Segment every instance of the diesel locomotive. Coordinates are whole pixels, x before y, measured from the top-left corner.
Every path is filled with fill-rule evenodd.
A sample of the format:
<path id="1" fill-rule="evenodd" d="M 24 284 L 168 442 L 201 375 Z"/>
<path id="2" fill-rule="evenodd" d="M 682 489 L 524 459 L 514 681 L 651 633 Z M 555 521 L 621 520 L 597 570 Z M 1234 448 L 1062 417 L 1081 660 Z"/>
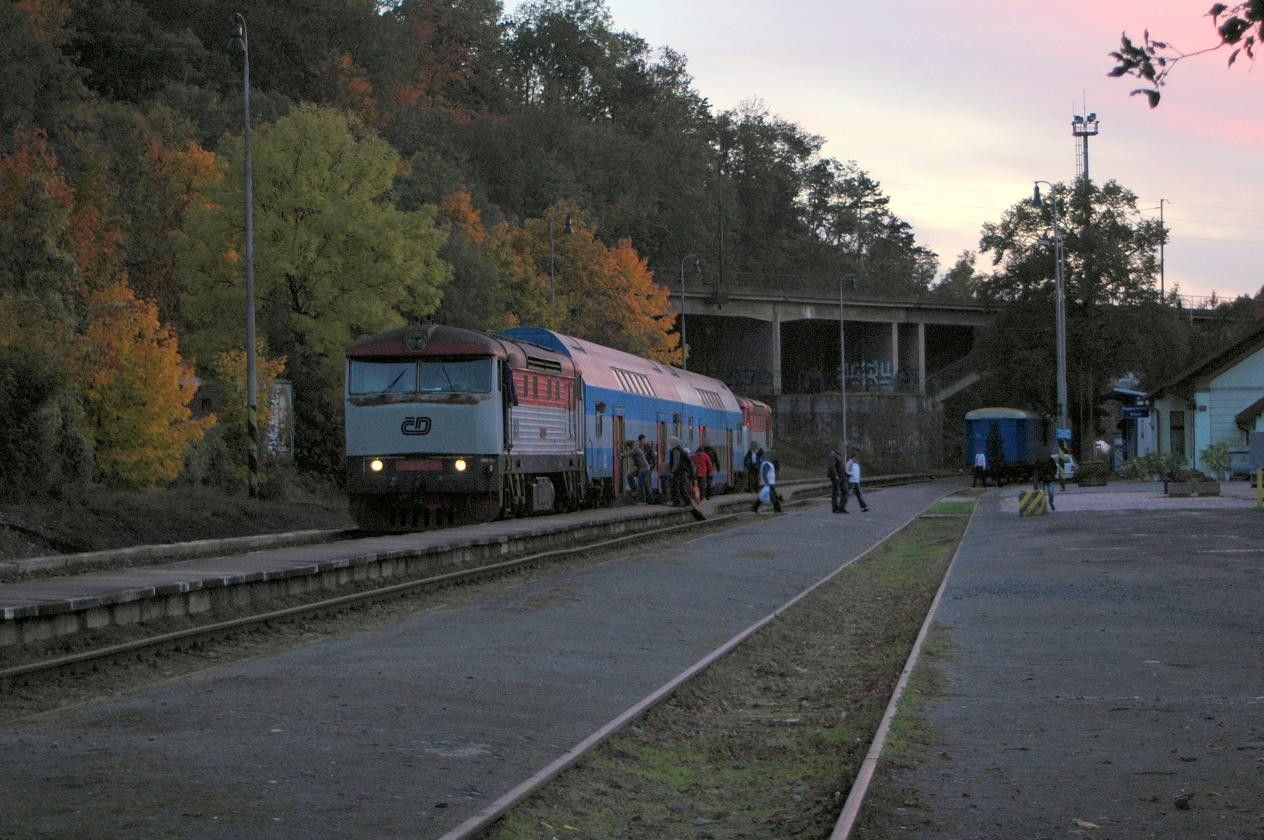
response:
<path id="1" fill-rule="evenodd" d="M 677 437 L 687 449 L 709 446 L 717 455 L 716 487 L 729 486 L 750 441 L 769 448 L 772 414 L 764 403 L 735 396 L 724 382 L 546 329 L 519 327 L 498 336 L 444 325 L 412 325 L 365 339 L 348 349 L 345 385 L 346 478 L 351 514 L 364 530 L 402 530 L 563 511 L 612 502 L 624 488 L 626 460 L 618 457 L 624 442 L 645 434 L 656 463 L 655 487 L 662 490 L 670 438 Z"/>

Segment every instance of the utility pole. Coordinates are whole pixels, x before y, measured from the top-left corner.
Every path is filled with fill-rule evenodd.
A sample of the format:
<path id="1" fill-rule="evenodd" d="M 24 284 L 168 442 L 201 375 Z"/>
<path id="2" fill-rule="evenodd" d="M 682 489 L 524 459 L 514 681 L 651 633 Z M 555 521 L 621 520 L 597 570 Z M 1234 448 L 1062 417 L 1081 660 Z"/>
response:
<path id="1" fill-rule="evenodd" d="M 1064 259 L 1063 243 L 1058 216 L 1056 191 L 1052 182 L 1037 180 L 1034 187 L 1032 204 L 1039 209 L 1042 205 L 1039 185 L 1044 184 L 1049 187 L 1054 237 L 1055 259 L 1055 300 L 1056 356 L 1057 372 L 1056 391 L 1058 418 L 1058 429 L 1069 429 L 1067 390 L 1065 306 Z"/>
<path id="2" fill-rule="evenodd" d="M 1165 199 L 1160 198 L 1160 215 L 1161 235 L 1160 244 L 1160 279 L 1161 303 L 1165 297 L 1165 256 L 1164 251 L 1166 236 L 1166 231 L 1164 225 L 1164 209 Z"/>
<path id="3" fill-rule="evenodd" d="M 242 53 L 243 58 L 244 156 L 244 169 L 246 308 L 246 398 L 248 441 L 247 465 L 248 497 L 259 498 L 258 464 L 259 440 L 257 417 L 256 355 L 254 279 L 252 144 L 251 140 L 249 53 L 247 28 L 244 17 L 238 12 L 234 17 L 234 29 L 228 43 L 228 50 Z"/>

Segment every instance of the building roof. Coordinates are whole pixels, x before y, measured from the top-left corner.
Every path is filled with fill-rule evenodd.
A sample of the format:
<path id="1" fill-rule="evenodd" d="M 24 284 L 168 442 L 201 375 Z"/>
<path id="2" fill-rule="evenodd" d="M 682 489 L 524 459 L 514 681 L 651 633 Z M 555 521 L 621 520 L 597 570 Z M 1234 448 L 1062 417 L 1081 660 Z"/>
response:
<path id="1" fill-rule="evenodd" d="M 1234 420 L 1237 426 L 1245 431 L 1252 431 L 1255 420 L 1264 412 L 1264 396 L 1245 408 L 1235 416 Z"/>
<path id="2" fill-rule="evenodd" d="M 1176 376 L 1147 393 L 1145 398 L 1152 399 L 1166 391 L 1188 382 L 1199 376 L 1231 366 L 1252 353 L 1264 345 L 1264 319 L 1255 325 L 1246 335 L 1199 360 Z"/>

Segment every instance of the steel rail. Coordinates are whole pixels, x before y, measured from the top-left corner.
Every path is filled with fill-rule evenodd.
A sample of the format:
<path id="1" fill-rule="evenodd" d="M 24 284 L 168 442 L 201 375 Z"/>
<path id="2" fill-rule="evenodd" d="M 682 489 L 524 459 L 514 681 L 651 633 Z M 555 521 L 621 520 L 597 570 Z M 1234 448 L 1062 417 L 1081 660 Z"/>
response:
<path id="1" fill-rule="evenodd" d="M 905 521 L 871 546 L 798 594 L 769 614 L 741 631 L 647 696 L 582 740 L 549 764 L 466 820 L 441 836 L 438 840 L 473 840 L 515 806 L 544 787 L 558 775 L 581 760 L 633 721 L 640 718 L 756 633 L 819 588 L 832 580 L 848 568 L 877 550 L 923 515 L 925 508 Z M 958 487 L 938 497 L 926 509 L 941 499 L 956 494 Z M 792 502 L 798 505 L 809 500 L 803 499 Z"/>
<path id="2" fill-rule="evenodd" d="M 0 669 L 0 685 L 42 673 L 67 669 L 98 661 L 141 653 L 145 651 L 183 643 L 190 644 L 205 638 L 223 635 L 253 626 L 327 612 L 400 596 L 411 591 L 469 583 L 577 554 L 608 549 L 630 541 L 728 521 L 743 514 L 734 513 L 716 515 L 701 521 L 693 521 L 542 552 L 472 568 L 439 574 L 275 610 L 147 637 L 91 650 Z"/>

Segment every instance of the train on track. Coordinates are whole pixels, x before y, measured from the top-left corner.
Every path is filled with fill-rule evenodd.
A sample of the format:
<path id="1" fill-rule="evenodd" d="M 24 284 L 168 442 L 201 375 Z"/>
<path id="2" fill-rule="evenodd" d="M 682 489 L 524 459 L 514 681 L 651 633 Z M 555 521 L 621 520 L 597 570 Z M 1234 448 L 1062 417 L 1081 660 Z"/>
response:
<path id="1" fill-rule="evenodd" d="M 351 515 L 364 530 L 409 530 L 440 524 L 459 524 L 611 504 L 623 492 L 628 464 L 619 454 L 625 442 L 644 434 L 652 446 L 655 490 L 665 487 L 669 439 L 676 437 L 690 450 L 706 445 L 717 454 L 715 487 L 731 486 L 751 441 L 767 450 L 771 443 L 771 408 L 760 401 L 734 395 L 724 382 L 546 329 L 521 327 L 496 335 L 443 325 L 413 325 L 364 339 L 348 349 L 345 385 L 346 477 Z"/>
<path id="2" fill-rule="evenodd" d="M 1035 473 L 1037 456 L 1043 451 L 1049 453 L 1050 430 L 1048 421 L 1040 415 L 1026 410 L 1002 407 L 989 407 L 971 410 L 965 414 L 965 465 L 967 470 L 973 469 L 977 452 L 985 452 L 987 465 L 985 479 L 995 481 L 997 486 L 1029 481 Z"/>

